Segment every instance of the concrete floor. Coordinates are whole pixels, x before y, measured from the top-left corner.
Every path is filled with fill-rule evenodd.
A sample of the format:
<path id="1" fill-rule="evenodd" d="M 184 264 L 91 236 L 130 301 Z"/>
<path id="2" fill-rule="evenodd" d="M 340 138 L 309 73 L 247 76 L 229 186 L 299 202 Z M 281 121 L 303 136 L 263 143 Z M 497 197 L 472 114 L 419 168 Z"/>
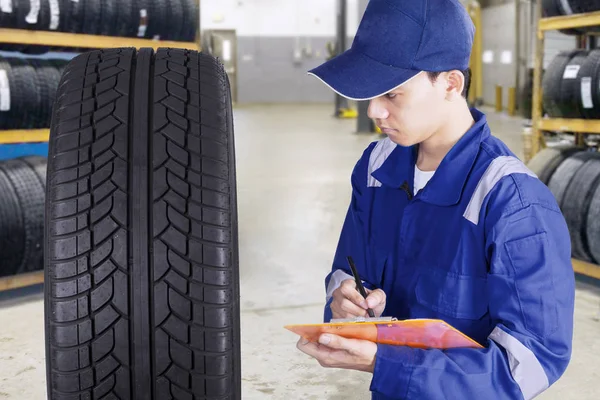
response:
<path id="1" fill-rule="evenodd" d="M 354 135 L 355 120 L 340 121 L 330 117 L 334 105 L 319 106 L 257 106 L 236 108 L 235 121 L 238 166 L 240 226 L 243 378 L 243 399 L 336 400 L 369 399 L 369 375 L 357 372 L 324 369 L 294 348 L 298 337 L 282 328 L 284 324 L 321 322 L 324 297 L 323 279 L 329 268 L 350 196 L 349 174 L 357 159 L 370 141 L 377 139 L 375 135 Z M 45 398 L 43 307 L 41 293 L 34 293 L 25 297 L 0 302 L 0 399 L 40 400 Z M 562 380 L 538 398 L 543 399 L 597 399 L 600 391 L 600 290 L 579 283 L 576 300 L 574 350 L 572 363 Z M 503 139 L 517 154 L 521 156 L 521 120 L 491 113 L 487 116 L 495 134 Z"/>

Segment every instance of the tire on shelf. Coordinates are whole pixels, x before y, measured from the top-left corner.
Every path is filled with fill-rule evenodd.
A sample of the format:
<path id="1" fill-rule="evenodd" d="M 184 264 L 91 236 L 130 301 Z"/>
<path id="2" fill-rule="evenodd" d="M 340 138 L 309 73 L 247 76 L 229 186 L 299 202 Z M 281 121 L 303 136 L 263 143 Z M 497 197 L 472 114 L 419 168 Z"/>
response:
<path id="1" fill-rule="evenodd" d="M 21 206 L 17 194 L 13 185 L 9 178 L 1 168 L 0 171 L 0 193 L 3 193 L 0 197 L 0 251 L 2 255 L 2 262 L 0 265 L 0 276 L 8 276 L 15 275 L 23 257 L 25 242 L 25 236 Z"/>
<path id="2" fill-rule="evenodd" d="M 561 209 L 563 209 L 564 203 L 565 193 L 568 186 L 585 162 L 586 162 L 597 155 L 593 152 L 587 151 L 582 151 L 574 154 L 567 158 L 559 165 L 550 179 L 548 186 L 555 197 L 557 202 Z"/>
<path id="3" fill-rule="evenodd" d="M 34 171 L 39 179 L 41 184 L 45 191 L 46 185 L 47 163 L 47 157 L 39 156 L 36 155 L 32 156 L 25 156 L 18 158 L 29 165 Z"/>
<path id="4" fill-rule="evenodd" d="M 570 232 L 572 252 L 574 258 L 589 262 L 593 261 L 590 251 L 586 233 L 587 231 L 587 216 L 592 197 L 600 181 L 600 154 L 596 152 L 592 152 L 593 157 L 584 163 L 574 176 L 565 191 L 562 209 L 565 218 Z"/>
<path id="5" fill-rule="evenodd" d="M 33 129 L 38 128 L 38 107 L 41 101 L 37 83 L 37 76 L 35 70 L 26 59 L 15 58 L 11 58 L 10 61 L 15 81 L 15 94 L 19 99 L 22 105 L 20 114 L 15 110 L 13 114 L 17 124 L 16 129 Z"/>
<path id="6" fill-rule="evenodd" d="M 0 56 L 0 84 L 4 90 L 0 92 L 0 130 L 14 129 L 15 121 L 14 115 L 18 115 L 15 109 L 19 104 L 16 104 L 12 97 L 18 96 L 15 92 L 15 82 L 11 66 L 9 60 Z M 6 96 L 6 98 L 2 98 L 1 96 Z"/>
<path id="7" fill-rule="evenodd" d="M 588 53 L 584 50 L 580 49 L 574 50 L 562 51 L 551 61 L 547 68 L 542 81 L 543 99 L 542 98 L 543 107 L 551 117 L 562 117 L 561 108 L 559 105 L 562 94 L 562 82 L 566 67 L 574 57 L 583 53 Z"/>
<path id="8" fill-rule="evenodd" d="M 594 263 L 600 264 L 600 185 L 597 185 L 591 196 L 591 199 L 586 220 L 585 237 L 586 237 L 590 254 Z"/>
<path id="9" fill-rule="evenodd" d="M 119 0 L 116 4 L 117 15 L 116 16 L 116 24 L 114 32 L 116 36 L 124 37 L 128 37 L 137 36 L 137 29 L 136 22 L 132 20 L 135 12 L 135 0 Z M 138 16 L 139 19 L 139 13 Z"/>
<path id="10" fill-rule="evenodd" d="M 561 145 L 557 146 L 544 148 L 540 151 L 529 161 L 527 165 L 530 170 L 535 173 L 542 182 L 547 186 L 552 176 L 558 167 L 565 159 L 578 152 L 583 150 L 583 148 L 570 145 Z"/>
<path id="11" fill-rule="evenodd" d="M 39 0 L 38 9 L 34 8 L 34 3 L 28 0 L 20 2 L 28 4 L 28 13 L 26 19 L 26 29 L 40 31 L 50 31 L 51 15 L 50 0 Z M 22 53 L 30 55 L 38 55 L 47 53 L 50 49 L 50 46 L 34 45 L 28 45 L 23 48 Z"/>
<path id="12" fill-rule="evenodd" d="M 176 41 L 181 39 L 181 33 L 185 27 L 184 12 L 183 0 L 167 0 L 167 6 L 166 25 L 171 27 L 164 32 L 163 40 L 172 40 Z"/>
<path id="13" fill-rule="evenodd" d="M 99 35 L 108 36 L 117 36 L 119 26 L 117 20 L 117 8 L 118 6 L 114 0 L 97 0 L 100 4 L 100 10 L 101 8 L 100 16 Z"/>
<path id="14" fill-rule="evenodd" d="M 582 118 L 582 111 L 581 107 L 582 103 L 581 98 L 581 77 L 580 72 L 583 65 L 586 61 L 589 53 L 585 51 L 574 56 L 569 62 L 565 68 L 562 76 L 560 94 L 557 103 L 560 113 L 563 118 Z"/>
<path id="15" fill-rule="evenodd" d="M 582 117 L 588 119 L 600 119 L 600 49 L 591 51 L 583 64 L 579 73 L 580 89 L 580 93 L 579 100 Z"/>
<path id="16" fill-rule="evenodd" d="M 181 31 L 180 36 L 178 40 L 186 42 L 193 42 L 196 40 L 196 36 L 198 28 L 198 17 L 199 13 L 198 4 L 196 0 L 183 0 L 184 16 L 183 27 Z"/>
<path id="17" fill-rule="evenodd" d="M 98 35 L 101 29 L 101 17 L 102 9 L 101 0 L 85 0 L 84 4 L 79 6 L 82 7 L 83 21 L 82 28 L 80 33 L 95 35 Z"/>
<path id="18" fill-rule="evenodd" d="M 122 49 L 87 52 L 76 57 L 66 67 L 54 109 L 49 145 L 46 228 L 47 242 L 45 273 L 47 390 L 51 399 L 94 398 L 112 397 L 154 400 L 176 397 L 191 399 L 241 399 L 238 241 L 235 157 L 230 83 L 221 63 L 210 55 L 180 49 Z"/>
<path id="19" fill-rule="evenodd" d="M 168 2 L 170 0 L 146 0 L 147 10 L 147 19 L 148 23 L 147 30 L 147 38 L 156 38 L 163 41 L 170 27 L 167 22 Z"/>
<path id="20" fill-rule="evenodd" d="M 22 256 L 15 256 L 14 274 L 19 274 L 42 270 L 44 263 L 43 257 L 44 245 L 44 214 L 45 192 L 37 174 L 27 163 L 19 159 L 11 159 L 0 162 L 0 169 L 3 173 L 12 187 L 19 205 L 21 228 L 24 233 L 23 248 L 22 252 L 15 253 Z"/>

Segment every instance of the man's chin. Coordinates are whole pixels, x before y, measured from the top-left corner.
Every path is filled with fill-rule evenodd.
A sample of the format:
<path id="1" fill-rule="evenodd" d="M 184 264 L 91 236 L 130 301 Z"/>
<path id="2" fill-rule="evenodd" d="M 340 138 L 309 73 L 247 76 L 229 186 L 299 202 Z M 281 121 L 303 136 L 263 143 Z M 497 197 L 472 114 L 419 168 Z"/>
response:
<path id="1" fill-rule="evenodd" d="M 415 141 L 400 134 L 396 133 L 391 133 L 393 134 L 386 134 L 387 137 L 394 143 L 402 147 L 410 147 L 417 143 L 415 143 Z"/>

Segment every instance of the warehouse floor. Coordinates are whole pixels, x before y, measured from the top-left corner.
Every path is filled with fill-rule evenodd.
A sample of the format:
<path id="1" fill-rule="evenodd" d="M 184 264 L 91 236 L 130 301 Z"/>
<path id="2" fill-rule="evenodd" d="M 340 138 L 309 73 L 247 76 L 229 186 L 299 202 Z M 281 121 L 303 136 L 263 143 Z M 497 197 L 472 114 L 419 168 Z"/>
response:
<path id="1" fill-rule="evenodd" d="M 354 135 L 356 120 L 337 120 L 330 117 L 334 106 L 257 106 L 236 108 L 235 121 L 238 166 L 240 225 L 243 381 L 243 399 L 282 399 L 347 400 L 368 398 L 369 376 L 363 373 L 325 369 L 296 349 L 297 336 L 283 329 L 284 324 L 321 322 L 324 297 L 323 279 L 329 268 L 350 196 L 349 175 L 355 162 L 369 142 L 378 138 L 374 135 Z M 43 308 L 42 295 L 38 291 L 16 299 L 0 300 L 0 399 L 37 400 L 45 399 Z M 577 289 L 573 361 L 563 379 L 539 398 L 544 399 L 596 399 L 600 390 L 600 368 L 596 367 L 600 358 L 600 289 L 581 283 Z M 521 123 L 519 119 L 489 113 L 488 118 L 494 132 L 521 157 Z"/>

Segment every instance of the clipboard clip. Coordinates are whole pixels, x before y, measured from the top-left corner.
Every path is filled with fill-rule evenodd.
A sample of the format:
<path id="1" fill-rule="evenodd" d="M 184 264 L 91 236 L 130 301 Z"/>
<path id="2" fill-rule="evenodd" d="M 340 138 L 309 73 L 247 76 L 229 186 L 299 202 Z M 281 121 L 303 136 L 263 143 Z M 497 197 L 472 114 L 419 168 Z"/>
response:
<path id="1" fill-rule="evenodd" d="M 397 318 L 389 317 L 354 317 L 356 318 L 336 319 L 332 319 L 331 318 L 330 323 L 362 323 L 383 322 L 390 322 L 397 321 Z"/>

